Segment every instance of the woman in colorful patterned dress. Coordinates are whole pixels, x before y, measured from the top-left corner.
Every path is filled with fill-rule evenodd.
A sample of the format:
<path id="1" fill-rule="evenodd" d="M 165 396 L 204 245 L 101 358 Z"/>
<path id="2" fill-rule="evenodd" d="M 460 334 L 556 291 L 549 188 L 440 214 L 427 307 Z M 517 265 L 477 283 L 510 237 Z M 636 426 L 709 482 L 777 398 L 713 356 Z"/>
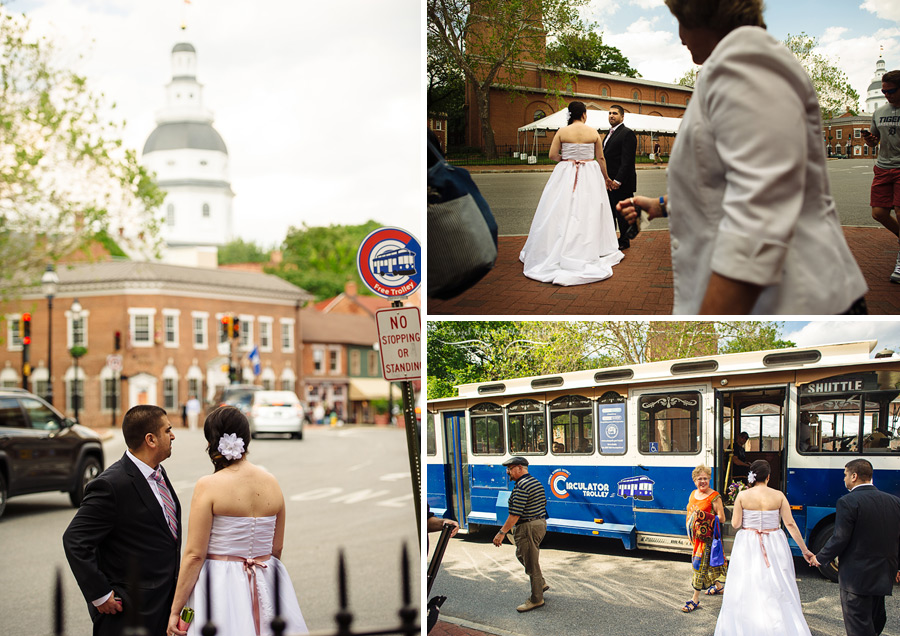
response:
<path id="1" fill-rule="evenodd" d="M 716 567 L 710 566 L 710 555 L 713 538 L 714 517 L 718 517 L 720 528 L 724 526 L 725 514 L 721 496 L 710 488 L 711 469 L 701 464 L 692 471 L 692 477 L 697 489 L 691 493 L 687 509 L 687 529 L 693 543 L 692 560 L 692 586 L 694 590 L 693 597 L 682 608 L 682 612 L 691 612 L 700 607 L 700 592 L 705 589 L 708 595 L 721 594 L 724 590 L 727 567 L 727 563 Z"/>

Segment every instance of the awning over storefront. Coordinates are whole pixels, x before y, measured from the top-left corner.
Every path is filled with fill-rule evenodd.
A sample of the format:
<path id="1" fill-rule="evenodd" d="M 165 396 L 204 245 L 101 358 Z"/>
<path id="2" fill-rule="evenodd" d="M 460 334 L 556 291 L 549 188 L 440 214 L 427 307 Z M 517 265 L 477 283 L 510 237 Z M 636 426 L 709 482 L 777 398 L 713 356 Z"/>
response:
<path id="1" fill-rule="evenodd" d="M 379 378 L 349 378 L 349 400 L 354 401 L 388 399 L 388 395 L 389 383 L 383 379 Z M 394 399 L 401 399 L 400 390 L 394 389 Z"/>

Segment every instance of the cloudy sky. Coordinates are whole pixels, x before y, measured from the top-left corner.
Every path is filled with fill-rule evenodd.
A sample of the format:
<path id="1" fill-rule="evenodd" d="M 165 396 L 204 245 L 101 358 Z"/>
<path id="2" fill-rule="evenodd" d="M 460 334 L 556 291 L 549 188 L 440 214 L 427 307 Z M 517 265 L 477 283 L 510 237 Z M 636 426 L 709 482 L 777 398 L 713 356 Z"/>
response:
<path id="1" fill-rule="evenodd" d="M 885 348 L 891 349 L 896 353 L 900 353 L 900 323 L 894 318 L 880 319 L 873 317 L 863 322 L 856 320 L 800 322 L 784 322 L 783 339 L 794 341 L 799 346 L 807 346 L 866 340 L 877 340 L 878 344 L 873 353 Z"/>
<path id="2" fill-rule="evenodd" d="M 347 0 L 338 3 L 285 0 L 190 0 L 34 0 L 4 0 L 9 11 L 27 14 L 35 32 L 53 38 L 62 62 L 88 76 L 91 86 L 115 103 L 119 119 L 126 119 L 125 143 L 139 151 L 155 126 L 155 112 L 164 106 L 166 84 L 171 80 L 170 56 L 173 45 L 184 40 L 195 45 L 198 58 L 197 78 L 204 87 L 204 105 L 215 114 L 214 125 L 228 146 L 234 202 L 234 229 L 241 238 L 270 246 L 283 240 L 289 226 L 363 223 L 371 219 L 405 229 L 423 240 L 420 224 L 424 187 L 420 181 L 423 142 L 421 0 Z"/>
<path id="3" fill-rule="evenodd" d="M 876 61 L 883 45 L 887 69 L 900 68 L 900 0 L 769 0 L 764 15 L 769 32 L 779 40 L 803 32 L 820 40 L 818 52 L 832 59 L 844 72 L 863 100 L 874 73 Z M 599 25 L 605 43 L 619 48 L 644 78 L 659 81 L 674 82 L 693 67 L 688 50 L 680 43 L 676 21 L 662 0 L 591 0 L 585 15 Z"/>

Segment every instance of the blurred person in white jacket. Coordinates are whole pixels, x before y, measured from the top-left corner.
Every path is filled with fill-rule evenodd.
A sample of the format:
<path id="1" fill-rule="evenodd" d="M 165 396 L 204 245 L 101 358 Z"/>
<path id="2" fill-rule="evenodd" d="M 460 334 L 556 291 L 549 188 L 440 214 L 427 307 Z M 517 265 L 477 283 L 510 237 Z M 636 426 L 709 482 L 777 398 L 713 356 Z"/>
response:
<path id="1" fill-rule="evenodd" d="M 810 79 L 790 51 L 765 31 L 762 0 L 665 0 L 679 22 L 679 35 L 696 63 L 703 65 L 669 160 L 668 196 L 637 196 L 619 203 L 620 211 L 633 219 L 636 207 L 646 210 L 650 218 L 671 215 L 670 224 L 674 288 L 674 314 L 865 314 L 866 282 L 846 243 L 830 191 L 822 135 L 821 117 L 816 93 Z"/>

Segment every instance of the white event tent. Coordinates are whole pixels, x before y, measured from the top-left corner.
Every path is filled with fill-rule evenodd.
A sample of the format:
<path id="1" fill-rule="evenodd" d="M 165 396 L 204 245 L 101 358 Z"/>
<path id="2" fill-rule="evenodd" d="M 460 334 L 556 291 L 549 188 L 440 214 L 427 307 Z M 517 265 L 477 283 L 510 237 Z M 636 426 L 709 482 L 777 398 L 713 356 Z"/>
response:
<path id="1" fill-rule="evenodd" d="M 634 113 L 625 113 L 624 124 L 638 134 L 644 133 L 673 135 L 677 133 L 682 120 L 677 118 L 638 114 Z M 538 130 L 557 130 L 567 125 L 568 109 L 566 108 L 534 122 L 518 128 L 518 133 L 524 133 L 524 147 L 527 151 L 528 145 L 527 141 L 529 132 L 533 133 L 533 146 L 536 146 Z M 609 130 L 608 111 L 593 109 L 587 109 L 587 118 L 586 125 L 599 130 Z M 531 154 L 536 154 L 534 149 Z"/>

